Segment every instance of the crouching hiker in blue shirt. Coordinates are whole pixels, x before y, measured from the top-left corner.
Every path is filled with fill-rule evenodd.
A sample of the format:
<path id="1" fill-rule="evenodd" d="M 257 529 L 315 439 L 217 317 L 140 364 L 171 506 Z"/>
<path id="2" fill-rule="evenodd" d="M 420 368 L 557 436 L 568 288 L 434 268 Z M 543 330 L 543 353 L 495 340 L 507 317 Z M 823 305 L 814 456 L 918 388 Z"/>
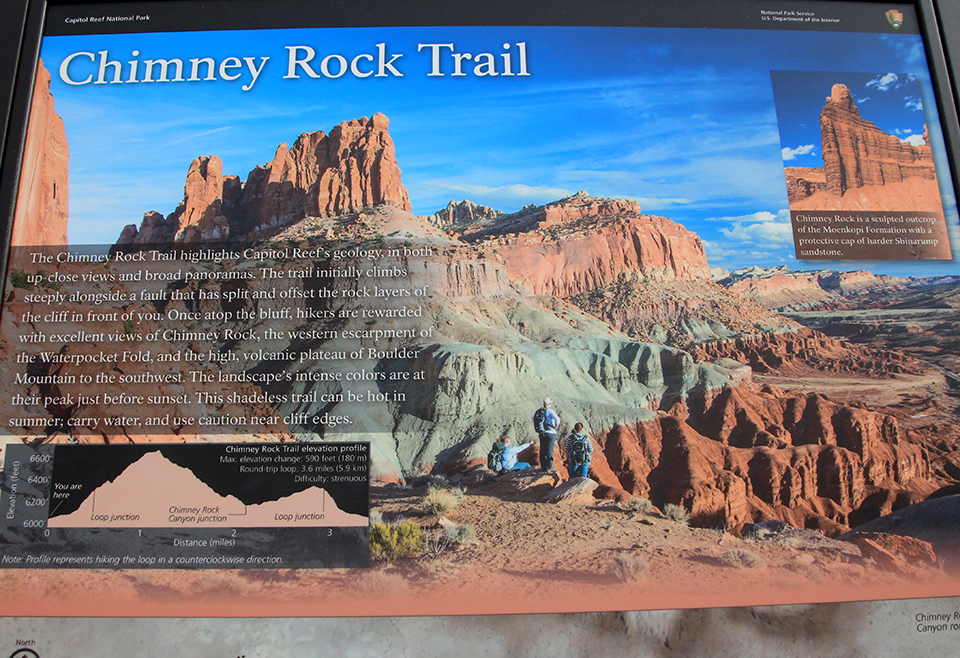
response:
<path id="1" fill-rule="evenodd" d="M 522 470 L 530 467 L 530 463 L 517 461 L 517 454 L 529 447 L 533 443 L 526 443 L 515 447 L 510 445 L 511 439 L 505 436 L 501 440 L 505 447 L 502 458 L 502 464 L 503 470 Z"/>

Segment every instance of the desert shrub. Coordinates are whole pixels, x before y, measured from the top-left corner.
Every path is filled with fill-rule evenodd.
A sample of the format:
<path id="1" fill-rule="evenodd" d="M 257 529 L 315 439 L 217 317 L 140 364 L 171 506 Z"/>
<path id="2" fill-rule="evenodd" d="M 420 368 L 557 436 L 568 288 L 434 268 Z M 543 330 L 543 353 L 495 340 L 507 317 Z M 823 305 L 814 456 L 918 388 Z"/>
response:
<path id="1" fill-rule="evenodd" d="M 404 520 L 394 524 L 379 523 L 372 525 L 370 532 L 370 550 L 373 558 L 391 560 L 404 557 L 412 557 L 420 554 L 424 548 L 424 534 L 422 528 L 416 523 L 410 520 Z"/>
<path id="2" fill-rule="evenodd" d="M 642 513 L 648 513 L 652 511 L 653 505 L 649 499 L 638 497 L 632 497 L 630 503 L 630 508 L 633 512 Z"/>
<path id="3" fill-rule="evenodd" d="M 446 552 L 452 550 L 458 550 L 462 547 L 473 542 L 476 538 L 476 534 L 472 526 L 468 524 L 459 525 L 451 524 L 440 530 L 431 531 L 426 533 L 424 538 L 425 544 L 423 559 L 430 560 L 435 560 L 439 558 Z"/>
<path id="4" fill-rule="evenodd" d="M 689 513 L 683 506 L 669 503 L 664 506 L 664 515 L 669 519 L 678 523 L 687 524 L 690 518 Z"/>
<path id="5" fill-rule="evenodd" d="M 444 536 L 459 547 L 472 543 L 476 538 L 476 534 L 474 528 L 469 524 L 463 524 L 461 525 L 455 525 L 447 526 L 444 530 Z"/>
<path id="6" fill-rule="evenodd" d="M 408 475 L 405 479 L 409 487 L 413 488 L 432 487 L 444 487 L 448 485 L 448 480 L 442 476 L 431 474 L 419 474 L 417 475 Z"/>
<path id="7" fill-rule="evenodd" d="M 9 275 L 9 279 L 13 287 L 29 290 L 33 289 L 33 284 L 29 283 L 27 273 L 22 270 L 12 270 Z"/>
<path id="8" fill-rule="evenodd" d="M 619 579 L 625 581 L 630 581 L 638 579 L 647 566 L 644 560 L 638 556 L 621 554 L 614 557 L 610 565 L 610 571 Z"/>
<path id="9" fill-rule="evenodd" d="M 746 541 L 757 541 L 780 537 L 784 530 L 789 527 L 787 523 L 779 520 L 770 520 L 752 524 L 748 524 L 744 526 L 741 532 L 742 538 Z"/>
<path id="10" fill-rule="evenodd" d="M 720 559 L 724 565 L 737 568 L 760 568 L 765 566 L 764 560 L 747 549 L 737 548 L 729 551 L 723 554 Z"/>
<path id="11" fill-rule="evenodd" d="M 379 510 L 372 510 L 372 508 L 369 512 L 369 525 L 371 526 L 383 523 L 383 513 Z"/>
<path id="12" fill-rule="evenodd" d="M 455 507 L 459 503 L 463 496 L 464 492 L 460 489 L 453 489 L 430 486 L 428 490 L 427 494 L 422 504 L 422 508 L 427 514 L 436 515 L 444 514 Z"/>
<path id="13" fill-rule="evenodd" d="M 36 274 L 38 278 L 37 282 L 39 286 L 45 289 L 59 291 L 62 285 L 58 282 L 50 281 L 50 273 L 44 270 L 38 270 Z"/>

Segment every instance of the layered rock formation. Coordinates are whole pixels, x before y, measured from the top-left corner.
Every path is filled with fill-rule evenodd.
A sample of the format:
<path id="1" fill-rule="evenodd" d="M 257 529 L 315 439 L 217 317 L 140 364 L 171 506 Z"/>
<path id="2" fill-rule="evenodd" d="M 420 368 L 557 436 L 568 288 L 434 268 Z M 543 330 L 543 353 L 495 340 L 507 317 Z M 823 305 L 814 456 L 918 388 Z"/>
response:
<path id="1" fill-rule="evenodd" d="M 917 147 L 881 130 L 873 123 L 862 118 L 849 90 L 844 84 L 835 84 L 820 115 L 823 168 L 786 167 L 788 196 L 792 209 L 880 210 L 894 208 L 901 210 L 940 210 L 940 202 L 931 147 L 926 143 Z M 924 141 L 928 143 L 928 134 L 924 126 Z"/>
<path id="2" fill-rule="evenodd" d="M 18 193 L 11 238 L 12 244 L 16 246 L 67 245 L 69 150 L 63 120 L 55 111 L 53 97 L 50 91 L 50 75 L 40 60 L 33 91 Z"/>
<path id="3" fill-rule="evenodd" d="M 907 280 L 886 276 L 878 276 L 868 271 L 841 272 L 832 270 L 798 271 L 791 270 L 785 266 L 771 268 L 750 267 L 726 273 L 716 281 L 730 291 L 743 296 L 768 309 L 780 312 L 800 310 L 814 306 L 823 307 L 838 301 L 845 296 L 862 291 L 906 285 Z"/>
<path id="4" fill-rule="evenodd" d="M 389 120 L 385 115 L 378 113 L 369 118 L 342 122 L 325 135 L 322 131 L 301 135 L 288 151 L 286 143 L 279 146 L 272 162 L 264 167 L 258 167 L 248 175 L 240 201 L 241 233 L 248 234 L 290 224 L 306 216 L 335 216 L 358 211 L 369 206 L 388 204 L 410 211 L 408 193 L 402 184 L 393 141 L 388 132 Z"/>
<path id="5" fill-rule="evenodd" d="M 231 235 L 229 215 L 235 211 L 241 192 L 240 180 L 235 176 L 223 176 L 221 159 L 216 156 L 203 156 L 194 160 L 189 168 L 184 188 L 184 199 L 175 211 L 167 217 L 152 211 L 145 214 L 139 230 L 132 224 L 124 228 L 118 241 L 119 245 L 134 244 L 156 245 L 163 244 L 227 240 Z"/>
<path id="6" fill-rule="evenodd" d="M 643 215 L 637 201 L 598 199 L 582 193 L 543 206 L 526 208 L 519 213 L 505 216 L 492 224 L 466 229 L 460 237 L 467 243 L 492 245 L 506 265 L 513 280 L 521 283 L 534 293 L 568 297 L 600 288 L 632 274 L 659 280 L 682 280 L 709 279 L 709 269 L 701 240 L 697 235 L 666 218 Z"/>
<path id="7" fill-rule="evenodd" d="M 825 183 L 826 189 L 833 194 L 842 195 L 849 189 L 872 185 L 901 182 L 905 179 L 915 177 L 931 180 L 936 178 L 931 147 L 927 144 L 916 147 L 878 129 L 873 123 L 862 118 L 849 90 L 844 84 L 835 84 L 820 117 Z M 925 127 L 924 135 L 925 143 L 927 139 Z"/>
<path id="8" fill-rule="evenodd" d="M 826 180 L 823 168 L 813 167 L 787 167 L 785 169 L 788 198 L 789 202 L 795 202 L 826 190 Z"/>
<path id="9" fill-rule="evenodd" d="M 647 340 L 687 349 L 703 342 L 746 335 L 755 335 L 765 340 L 773 332 L 793 331 L 799 327 L 796 323 L 708 280 L 700 279 L 685 281 L 659 281 L 632 275 L 614 283 L 568 298 L 586 312 L 604 319 L 612 326 L 638 340 Z"/>
<path id="10" fill-rule="evenodd" d="M 699 341 L 772 330 L 797 328 L 796 324 L 728 292 L 713 282 L 700 237 L 667 218 L 644 215 L 635 201 L 593 198 L 584 191 L 543 206 L 530 206 L 517 213 L 463 227 L 460 240 L 479 246 L 503 260 L 512 279 L 534 293 L 561 297 L 637 340 L 650 341 L 683 348 Z"/>
<path id="11" fill-rule="evenodd" d="M 466 200 L 458 202 L 451 200 L 445 208 L 424 218 L 428 222 L 441 227 L 446 227 L 464 225 L 471 225 L 490 220 L 496 220 L 502 216 L 504 212 Z"/>
<path id="12" fill-rule="evenodd" d="M 777 518 L 797 526 L 839 532 L 857 510 L 861 517 L 876 518 L 881 512 L 868 497 L 870 493 L 917 491 L 923 498 L 937 487 L 931 483 L 930 458 L 924 449 L 907 441 L 896 420 L 890 416 L 834 403 L 817 394 L 790 395 L 769 386 L 759 390 L 748 387 L 731 388 L 676 406 L 655 422 L 616 426 L 598 438 L 605 464 L 595 476 L 608 468 L 617 479 L 613 482 L 601 477 L 601 483 L 621 487 L 636 495 L 647 497 L 660 507 L 666 503 L 684 504 L 697 524 L 735 527 L 748 522 Z"/>
<path id="13" fill-rule="evenodd" d="M 880 377 L 918 372 L 918 364 L 911 359 L 895 352 L 882 352 L 847 344 L 808 328 L 798 328 L 793 330 L 724 338 L 702 342 L 689 348 L 697 358 L 706 359 L 728 358 L 750 366 L 757 373 L 784 373 L 814 369 L 834 373 L 866 374 Z"/>
<path id="14" fill-rule="evenodd" d="M 270 163 L 254 168 L 242 184 L 237 176 L 223 176 L 221 160 L 216 156 L 202 156 L 193 161 L 188 171 L 183 201 L 175 211 L 166 217 L 152 211 L 146 214 L 139 230 L 134 224 L 124 228 L 117 245 L 132 245 L 263 238 L 306 217 L 329 217 L 352 213 L 377 205 L 391 205 L 410 211 L 409 197 L 402 183 L 386 116 L 378 113 L 369 118 L 343 122 L 326 134 L 322 131 L 301 134 L 291 148 L 281 143 Z"/>

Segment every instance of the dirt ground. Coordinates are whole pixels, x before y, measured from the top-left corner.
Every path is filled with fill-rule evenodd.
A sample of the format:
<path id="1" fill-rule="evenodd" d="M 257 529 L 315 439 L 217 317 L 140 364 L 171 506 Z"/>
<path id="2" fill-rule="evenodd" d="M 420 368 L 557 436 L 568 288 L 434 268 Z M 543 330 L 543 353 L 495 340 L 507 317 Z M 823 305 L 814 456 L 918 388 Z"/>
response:
<path id="1" fill-rule="evenodd" d="M 718 529 L 690 528 L 656 512 L 634 512 L 627 504 L 608 501 L 565 503 L 534 502 L 538 494 L 504 492 L 502 486 L 471 486 L 457 505 L 442 516 L 449 523 L 471 526 L 476 538 L 461 546 L 432 542 L 433 549 L 420 556 L 374 562 L 368 570 L 84 570 L 7 570 L 0 579 L 1 614 L 85 615 L 222 616 L 262 615 L 266 609 L 278 616 L 330 616 L 523 613 L 688 608 L 960 595 L 960 584 L 935 568 L 917 569 L 913 575 L 896 575 L 861 557 L 856 546 L 827 538 L 815 531 L 786 529 L 780 536 L 756 541 L 739 540 Z M 438 518 L 421 511 L 427 489 L 379 483 L 372 488 L 372 506 L 386 521 L 409 518 L 427 529 L 428 537 L 439 537 Z"/>
<path id="2" fill-rule="evenodd" d="M 960 596 L 960 580 L 949 578 L 937 567 L 915 568 L 913 575 L 892 574 L 861 554 L 855 545 L 827 538 L 819 532 L 788 528 L 777 536 L 761 540 L 740 540 L 718 528 L 693 528 L 668 519 L 659 511 L 639 512 L 626 503 L 603 500 L 568 503 L 546 503 L 535 485 L 538 475 L 529 475 L 512 482 L 460 482 L 466 491 L 455 507 L 437 517 L 422 510 L 427 488 L 373 482 L 371 489 L 371 516 L 390 522 L 408 518 L 425 529 L 429 548 L 422 556 L 372 561 L 370 569 L 282 570 L 5 570 L 0 576 L 0 615 L 130 616 L 263 616 L 337 616 L 475 614 L 600 611 L 693 608 L 946 596 Z M 880 381 L 816 372 L 807 377 L 757 376 L 758 384 L 768 382 L 788 390 L 817 390 L 838 401 L 884 406 L 895 412 L 904 426 L 922 426 L 956 416 L 957 398 L 945 395 L 943 378 L 935 375 L 906 375 Z M 442 540 L 442 523 L 470 526 L 472 539 L 462 544 Z"/>

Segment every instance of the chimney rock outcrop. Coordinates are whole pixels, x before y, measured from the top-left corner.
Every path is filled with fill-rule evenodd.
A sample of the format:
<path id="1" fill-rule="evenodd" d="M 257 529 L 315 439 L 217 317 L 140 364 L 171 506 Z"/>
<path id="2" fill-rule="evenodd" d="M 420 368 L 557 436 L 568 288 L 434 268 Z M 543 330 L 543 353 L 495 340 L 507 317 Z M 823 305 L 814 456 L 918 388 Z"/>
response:
<path id="1" fill-rule="evenodd" d="M 373 205 L 391 205 L 410 211 L 410 203 L 396 158 L 394 145 L 388 131 L 389 119 L 379 112 L 370 118 L 347 121 L 335 126 L 328 135 L 322 131 L 301 134 L 291 148 L 281 143 L 270 163 L 254 168 L 242 184 L 237 176 L 223 176 L 223 162 L 215 155 L 199 157 L 190 164 L 185 185 L 184 198 L 177 210 L 165 218 L 154 212 L 147 213 L 139 230 L 131 224 L 122 233 L 117 245 L 164 243 L 192 243 L 202 241 L 266 237 L 306 217 L 336 216 L 356 212 Z"/>
<path id="2" fill-rule="evenodd" d="M 928 144 L 914 146 L 882 131 L 871 122 L 863 119 L 848 87 L 835 83 L 820 116 L 822 147 L 826 191 L 839 196 L 848 190 L 870 185 L 901 182 L 905 179 L 916 177 L 931 180 L 936 178 L 931 148 Z"/>

